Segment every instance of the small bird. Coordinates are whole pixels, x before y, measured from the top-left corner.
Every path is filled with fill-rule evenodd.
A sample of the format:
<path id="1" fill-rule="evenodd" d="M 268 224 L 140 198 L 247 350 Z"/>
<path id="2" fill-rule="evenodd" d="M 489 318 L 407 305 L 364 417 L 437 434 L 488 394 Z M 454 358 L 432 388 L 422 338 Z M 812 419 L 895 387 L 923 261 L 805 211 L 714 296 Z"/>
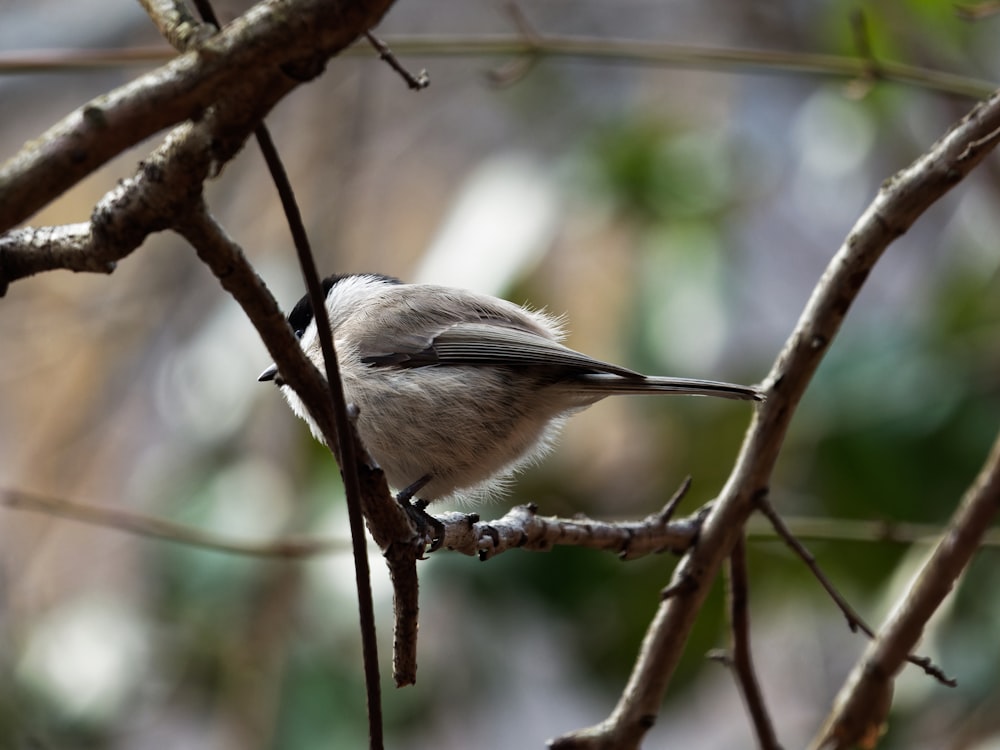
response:
<path id="1" fill-rule="evenodd" d="M 394 278 L 376 274 L 333 275 L 323 281 L 326 307 L 335 343 L 346 400 L 357 408 L 356 426 L 361 440 L 403 502 L 418 497 L 421 508 L 431 501 L 447 498 L 477 499 L 495 494 L 517 471 L 546 455 L 566 418 L 608 396 L 620 394 L 686 394 L 759 401 L 764 397 L 755 387 L 697 379 L 652 377 L 589 357 L 562 345 L 562 322 L 548 314 L 487 295 L 443 286 L 403 283 Z M 287 318 L 306 355 L 323 373 L 323 360 L 313 312 L 307 297 L 300 299 Z M 307 422 L 316 438 L 323 441 L 320 431 L 296 393 L 285 384 L 275 364 L 258 376 L 260 381 L 275 381 L 294 413 Z"/>

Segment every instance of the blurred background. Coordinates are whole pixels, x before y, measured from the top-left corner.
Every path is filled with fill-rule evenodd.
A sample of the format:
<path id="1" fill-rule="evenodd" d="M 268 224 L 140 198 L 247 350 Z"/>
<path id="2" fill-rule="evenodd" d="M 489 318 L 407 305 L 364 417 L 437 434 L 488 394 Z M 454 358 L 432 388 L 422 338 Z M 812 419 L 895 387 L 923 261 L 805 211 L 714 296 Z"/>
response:
<path id="1" fill-rule="evenodd" d="M 827 262 L 883 180 L 911 162 L 972 106 L 969 98 L 908 86 L 732 67 L 711 71 L 579 58 L 526 61 L 486 54 L 403 56 L 406 67 L 429 72 L 431 88 L 415 94 L 372 53 L 332 60 L 324 77 L 289 96 L 268 120 L 291 174 L 323 271 L 375 271 L 479 289 L 567 315 L 572 347 L 647 372 L 754 383 L 765 375 Z M 367 743 L 355 597 L 350 555 L 334 553 L 294 563 L 220 553 L 4 508 L 0 525 L 0 748 L 350 749 Z M 155 235 L 107 278 L 58 272 L 17 282 L 0 302 L 0 486 L 159 517 L 243 541 L 266 541 L 294 533 L 347 540 L 342 488 L 332 460 L 257 375 L 270 361 L 249 323 L 183 241 Z M 877 626 L 930 547 L 838 537 L 852 520 L 943 524 L 984 459 L 1000 422 L 1000 173 L 994 156 L 893 245 L 870 279 L 796 416 L 771 489 L 774 503 L 787 517 L 818 519 L 823 532 L 808 545 L 857 609 Z M 396 691 L 390 684 L 390 591 L 377 549 L 372 551 L 389 748 L 541 747 L 546 738 L 603 720 L 615 704 L 676 559 L 668 555 L 627 563 L 594 551 L 562 549 L 546 554 L 512 552 L 486 564 L 442 551 L 420 565 L 422 602 L 417 686 Z M 997 20 L 962 21 L 944 1 L 727 3 L 701 0 L 525 0 L 518 7 L 538 32 L 657 43 L 856 55 L 860 44 L 852 14 L 861 9 L 874 56 L 989 81 L 1000 73 Z M 547 514 L 636 519 L 659 508 L 688 473 L 695 479 L 685 512 L 713 498 L 726 477 L 751 414 L 746 404 L 706 400 L 622 398 L 599 404 L 571 421 L 557 450 L 494 505 L 476 509 L 488 518 L 531 499 Z M 801 747 L 814 732 L 864 644 L 781 543 L 762 533 L 749 546 L 755 656 L 766 696 L 785 747 Z M 919 647 L 960 683 L 948 690 L 910 667 L 900 680 L 884 748 L 1000 748 L 1000 577 L 995 550 L 985 549 Z M 720 588 L 699 620 L 647 747 L 749 747 L 753 737 L 731 676 L 705 654 L 728 643 Z M 125 48 L 162 44 L 138 4 L 103 0 L 3 0 L 0 52 Z M 208 189 L 210 205 L 287 307 L 302 294 L 284 220 L 257 150 L 251 145 Z M 0 153 L 4 159 L 80 104 L 143 73 L 150 66 L 6 74 L 0 77 Z M 387 41 L 416 35 L 455 40 L 518 32 L 502 4 L 415 0 L 396 5 L 378 31 Z M 30 221 L 34 224 L 76 222 L 157 143 L 155 138 L 111 163 Z M 220 16 L 232 19 L 249 3 L 218 3 Z"/>

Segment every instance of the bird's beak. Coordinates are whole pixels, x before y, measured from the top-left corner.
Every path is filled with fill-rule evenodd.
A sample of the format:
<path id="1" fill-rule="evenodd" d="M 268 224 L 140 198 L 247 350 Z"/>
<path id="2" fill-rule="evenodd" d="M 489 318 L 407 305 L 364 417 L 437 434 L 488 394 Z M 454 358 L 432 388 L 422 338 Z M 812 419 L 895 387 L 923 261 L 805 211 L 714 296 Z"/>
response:
<path id="1" fill-rule="evenodd" d="M 272 364 L 259 375 L 258 380 L 259 382 L 263 382 L 275 380 L 278 375 L 278 368 L 276 364 Z"/>

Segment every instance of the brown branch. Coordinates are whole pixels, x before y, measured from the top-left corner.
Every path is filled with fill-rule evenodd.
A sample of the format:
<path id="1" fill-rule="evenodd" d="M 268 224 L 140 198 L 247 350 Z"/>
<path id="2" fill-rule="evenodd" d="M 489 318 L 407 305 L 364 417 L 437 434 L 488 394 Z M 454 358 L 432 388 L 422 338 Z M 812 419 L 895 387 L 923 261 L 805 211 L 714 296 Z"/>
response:
<path id="1" fill-rule="evenodd" d="M 379 55 L 380 59 L 387 63 L 404 81 L 411 90 L 417 91 L 425 89 L 430 85 L 430 79 L 425 69 L 415 76 L 405 68 L 386 43 L 369 31 L 365 33 L 366 38 Z"/>
<path id="2" fill-rule="evenodd" d="M 474 557 L 489 549 L 489 557 L 514 548 L 541 551 L 560 545 L 573 545 L 616 552 L 625 560 L 663 552 L 682 553 L 694 543 L 707 509 L 703 508 L 692 516 L 662 525 L 655 515 L 638 522 L 582 522 L 578 519 L 541 518 L 522 507 L 512 509 L 501 519 L 480 523 L 475 515 L 452 513 L 436 516 L 444 523 L 446 538 L 456 542 L 454 550 Z M 348 539 L 318 539 L 293 536 L 266 542 L 242 542 L 142 514 L 129 513 L 112 508 L 39 495 L 20 490 L 0 488 L 0 503 L 14 509 L 50 514 L 114 530 L 238 555 L 299 558 L 348 551 Z M 785 519 L 781 520 L 793 537 L 903 544 L 932 543 L 943 534 L 940 527 L 928 524 L 889 524 L 878 522 L 852 522 L 839 519 Z M 497 547 L 491 529 L 516 525 L 516 515 L 527 520 L 516 534 L 502 535 L 501 539 L 531 537 L 537 524 L 545 526 L 540 543 L 519 547 L 515 543 Z M 748 523 L 748 537 L 777 538 L 777 534 L 768 521 L 766 529 Z M 990 528 L 981 540 L 980 546 L 1000 546 L 1000 534 Z"/>
<path id="3" fill-rule="evenodd" d="M 516 506 L 499 519 L 483 523 L 476 514 L 450 513 L 435 516 L 444 524 L 445 532 L 442 546 L 466 555 L 477 556 L 484 561 L 511 549 L 547 551 L 556 546 L 576 546 L 616 553 L 624 561 L 651 554 L 670 552 L 679 553 L 689 548 L 697 538 L 705 513 L 705 508 L 685 519 L 671 521 L 672 516 L 689 485 L 687 479 L 661 511 L 638 521 L 606 522 L 582 518 L 569 519 L 537 516 L 537 506 L 531 504 Z"/>
<path id="4" fill-rule="evenodd" d="M 184 0 L 139 0 L 163 37 L 177 50 L 184 51 L 194 48 L 208 40 L 218 30 L 213 26 L 207 25 L 191 14 Z"/>
<path id="5" fill-rule="evenodd" d="M 741 536 L 734 546 L 728 561 L 728 584 L 729 612 L 732 641 L 730 659 L 726 662 L 733 670 L 757 737 L 758 746 L 763 750 L 781 750 L 771 718 L 766 707 L 753 664 L 750 643 L 750 621 L 748 601 L 749 583 L 747 571 L 746 548 L 745 538 Z"/>
<path id="6" fill-rule="evenodd" d="M 372 748 L 382 748 L 381 696 L 374 623 L 357 458 L 365 454 L 349 421 L 330 331 L 314 261 L 289 181 L 268 133 L 260 121 L 263 111 L 249 117 L 236 110 L 231 100 L 222 100 L 213 107 L 209 120 L 218 125 L 220 114 L 231 116 L 230 120 L 253 127 L 278 190 L 288 219 L 319 326 L 327 379 L 314 399 L 301 394 L 323 430 L 327 443 L 338 457 L 346 487 L 356 570 L 369 714 L 369 739 Z M 195 199 L 189 190 L 187 211 L 172 213 L 173 225 L 194 245 L 202 259 L 213 269 L 224 285 L 231 282 L 235 266 L 240 266 L 246 287 L 252 293 L 259 282 L 235 245 L 209 215 L 199 198 Z M 201 25 L 170 0 L 145 0 L 144 4 L 158 26 L 172 44 L 181 48 L 208 42 L 210 26 Z M 198 8 L 204 19 L 215 27 L 218 23 L 209 2 L 198 2 Z M 292 388 L 296 387 L 295 378 L 286 375 L 285 379 Z M 416 592 L 414 587 L 412 612 L 416 612 Z M 237 145 L 241 145 L 246 133 L 241 131 Z M 412 530 L 406 528 L 405 539 L 413 536 Z M 214 128 L 215 142 L 219 141 L 219 130 Z M 386 498 L 385 486 L 377 497 Z M 415 559 L 410 564 L 415 579 Z"/>
<path id="7" fill-rule="evenodd" d="M 0 53 L 0 75 L 41 74 L 52 72 L 86 72 L 111 68 L 136 67 L 149 67 L 161 65 L 177 56 L 173 49 L 158 44 L 157 46 L 139 46 L 116 49 L 42 49 Z"/>
<path id="8" fill-rule="evenodd" d="M 384 552 L 392 586 L 394 623 L 393 632 L 393 675 L 396 688 L 415 684 L 417 668 L 417 641 L 419 618 L 419 585 L 416 562 L 422 555 L 426 545 L 421 541 L 416 540 L 392 542 Z"/>
<path id="9" fill-rule="evenodd" d="M 857 746 L 870 747 L 870 740 L 879 737 L 890 706 L 893 681 L 921 637 L 926 624 L 967 567 L 978 547 L 982 536 L 995 519 L 1000 508 L 1000 436 L 999 435 L 983 467 L 964 497 L 948 529 L 903 598 L 864 653 L 844 685 L 829 716 L 812 744 L 812 748 L 847 748 Z"/>
<path id="10" fill-rule="evenodd" d="M 161 130 L 188 119 L 197 119 L 212 106 L 228 101 L 231 115 L 256 122 L 291 89 L 319 73 L 327 59 L 356 39 L 360 33 L 376 24 L 391 4 L 391 0 L 348 0 L 332 5 L 324 0 L 294 0 L 294 5 L 273 0 L 261 3 L 189 53 L 177 57 L 156 70 L 87 103 L 23 148 L 0 168 L 0 233 L 17 225 L 114 156 Z M 233 155 L 220 143 L 216 162 L 223 164 Z M 0 266 L 0 288 L 14 279 Z"/>
<path id="11" fill-rule="evenodd" d="M 675 570 L 674 581 L 687 580 L 687 590 L 663 601 L 649 627 L 630 678 L 615 709 L 605 721 L 593 727 L 568 734 L 552 743 L 557 748 L 614 748 L 618 750 L 637 748 L 656 714 L 684 646 L 712 582 L 738 539 L 760 493 L 766 490 L 787 430 L 797 405 L 866 278 L 889 244 L 908 229 L 927 208 L 963 179 L 989 151 L 985 148 L 967 153 L 969 145 L 982 140 L 1000 127 L 1000 99 L 996 95 L 977 107 L 920 158 L 885 183 L 870 206 L 859 219 L 821 277 L 796 326 L 765 381 L 767 400 L 759 405 L 731 475 L 707 519 L 696 546 L 687 553 Z"/>
<path id="12" fill-rule="evenodd" d="M 362 446 L 353 422 L 349 417 L 340 369 L 319 275 L 291 183 L 268 130 L 261 122 L 255 129 L 255 136 L 276 187 L 290 228 L 304 281 L 316 320 L 336 432 L 335 441 L 329 443 L 338 461 L 343 479 L 353 554 L 368 711 L 370 748 L 378 750 L 384 746 L 380 680 L 373 599 L 358 465 L 362 457 L 370 464 L 370 459 Z M 412 617 L 414 638 L 416 630 L 417 600 L 414 588 L 411 611 L 406 612 L 406 617 Z M 206 20 L 214 20 L 214 14 L 207 0 L 201 0 L 202 13 Z M 411 560 L 412 578 L 416 578 L 415 560 Z M 415 659 L 413 665 L 414 677 L 404 684 L 411 684 L 415 678 Z M 397 610 L 397 624 L 402 614 Z"/>
<path id="13" fill-rule="evenodd" d="M 510 549 L 546 551 L 557 545 L 573 545 L 616 552 L 624 560 L 655 552 L 686 549 L 697 536 L 704 513 L 700 512 L 693 518 L 671 523 L 671 518 L 692 483 L 687 477 L 660 513 L 651 515 L 642 521 L 609 523 L 578 519 L 541 518 L 534 505 L 517 506 L 500 519 L 487 523 L 481 522 L 477 514 L 449 513 L 435 516 L 445 529 L 440 546 L 469 555 L 475 555 L 484 561 Z M 389 545 L 385 551 L 393 585 L 396 622 L 394 634 L 394 674 L 397 686 L 410 684 L 416 679 L 417 597 L 418 585 L 415 562 L 425 547 L 425 539 L 404 539 Z"/>
<path id="14" fill-rule="evenodd" d="M 206 128 L 185 124 L 177 127 L 141 166 L 134 176 L 121 182 L 98 202 L 89 222 L 58 227 L 24 228 L 0 235 L 0 297 L 4 293 L 8 282 L 40 272 L 58 269 L 89 272 L 112 273 L 118 261 L 140 246 L 147 236 L 168 227 L 173 216 L 183 212 L 192 195 L 200 193 L 202 182 L 207 178 L 213 156 L 212 135 Z"/>

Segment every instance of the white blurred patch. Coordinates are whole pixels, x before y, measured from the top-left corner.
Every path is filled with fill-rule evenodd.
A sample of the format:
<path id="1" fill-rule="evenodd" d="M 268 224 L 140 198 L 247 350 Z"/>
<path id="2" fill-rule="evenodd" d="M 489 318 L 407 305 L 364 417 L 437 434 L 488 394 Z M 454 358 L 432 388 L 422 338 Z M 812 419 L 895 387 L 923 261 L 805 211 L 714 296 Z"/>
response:
<path id="1" fill-rule="evenodd" d="M 526 268 L 536 263 L 551 243 L 557 228 L 558 206 L 557 191 L 548 171 L 525 154 L 511 153 L 487 159 L 468 177 L 442 226 L 415 272 L 413 281 L 456 286 L 491 294 L 500 294 Z"/>
<path id="2" fill-rule="evenodd" d="M 911 546 L 894 570 L 884 589 L 880 606 L 881 611 L 873 624 L 881 623 L 883 627 L 888 620 L 911 605 L 909 595 L 935 549 L 933 544 L 916 544 Z M 940 694 L 941 685 L 919 669 L 909 666 L 900 672 L 895 683 L 893 705 L 896 710 L 915 711 Z M 945 665 L 939 647 L 939 630 L 949 619 L 955 604 L 955 595 L 945 598 L 925 627 L 918 646 L 915 650 L 918 655 L 929 658 L 937 665 Z M 949 663 L 944 671 L 954 676 L 953 665 Z"/>
<path id="3" fill-rule="evenodd" d="M 46 616 L 33 630 L 17 670 L 18 677 L 45 695 L 68 715 L 98 721 L 108 719 L 125 707 L 125 702 L 146 672 L 147 647 L 145 631 L 140 620 L 120 602 L 104 596 L 88 596 L 63 605 Z"/>
<path id="4" fill-rule="evenodd" d="M 315 557 L 309 568 L 310 581 L 320 595 L 340 607 L 344 601 L 357 601 L 354 561 L 351 553 L 350 530 L 345 499 L 339 497 L 310 529 L 310 534 L 319 538 L 345 540 L 343 553 Z M 367 536 L 373 596 L 376 602 L 391 602 L 392 590 L 379 549 Z M 356 609 L 349 609 L 349 618 L 356 618 Z"/>
<path id="5" fill-rule="evenodd" d="M 835 229 L 839 232 L 850 226 L 872 197 L 875 188 L 865 168 L 875 146 L 876 125 L 862 102 L 848 100 L 835 91 L 824 89 L 813 94 L 800 108 L 792 125 L 791 132 L 799 165 L 792 182 L 792 199 L 797 215 L 810 217 L 810 222 L 803 222 L 803 230 L 815 235 L 825 229 Z"/>
<path id="6" fill-rule="evenodd" d="M 261 389 L 255 375 L 268 364 L 266 353 L 262 359 L 260 342 L 243 313 L 234 304 L 221 304 L 205 320 L 197 335 L 187 342 L 168 358 L 157 379 L 156 404 L 166 423 L 199 441 L 211 442 L 225 439 L 243 426 L 252 402 L 252 389 Z"/>
<path id="7" fill-rule="evenodd" d="M 207 528 L 221 534 L 252 539 L 264 539 L 284 532 L 293 512 L 293 494 L 287 475 L 265 459 L 258 457 L 252 457 L 217 471 L 207 489 L 212 501 L 210 514 L 204 523 Z"/>
<path id="8" fill-rule="evenodd" d="M 843 177 L 863 167 L 868 159 L 875 144 L 876 128 L 871 116 L 860 102 L 849 100 L 829 89 L 821 89 L 807 99 L 800 109 L 793 124 L 792 135 L 800 157 L 802 168 L 814 176 L 829 179 Z"/>
<path id="9" fill-rule="evenodd" d="M 648 325 L 646 329 L 648 350 L 658 353 L 662 369 L 676 375 L 691 375 L 712 371 L 724 352 L 728 331 L 723 281 L 725 277 L 717 236 L 714 232 L 696 225 L 675 228 L 659 233 L 653 238 L 656 252 L 644 253 L 643 296 L 649 306 Z M 686 372 L 677 372 L 677 363 L 683 363 Z"/>
<path id="10" fill-rule="evenodd" d="M 996 213 L 996 194 L 975 190 L 963 193 L 955 213 L 949 220 L 947 237 L 954 238 L 942 243 L 946 246 L 952 243 L 965 243 L 961 253 L 948 253 L 948 263 L 970 273 L 987 278 L 997 273 L 998 266 L 996 237 L 1000 234 L 1000 220 Z"/>

